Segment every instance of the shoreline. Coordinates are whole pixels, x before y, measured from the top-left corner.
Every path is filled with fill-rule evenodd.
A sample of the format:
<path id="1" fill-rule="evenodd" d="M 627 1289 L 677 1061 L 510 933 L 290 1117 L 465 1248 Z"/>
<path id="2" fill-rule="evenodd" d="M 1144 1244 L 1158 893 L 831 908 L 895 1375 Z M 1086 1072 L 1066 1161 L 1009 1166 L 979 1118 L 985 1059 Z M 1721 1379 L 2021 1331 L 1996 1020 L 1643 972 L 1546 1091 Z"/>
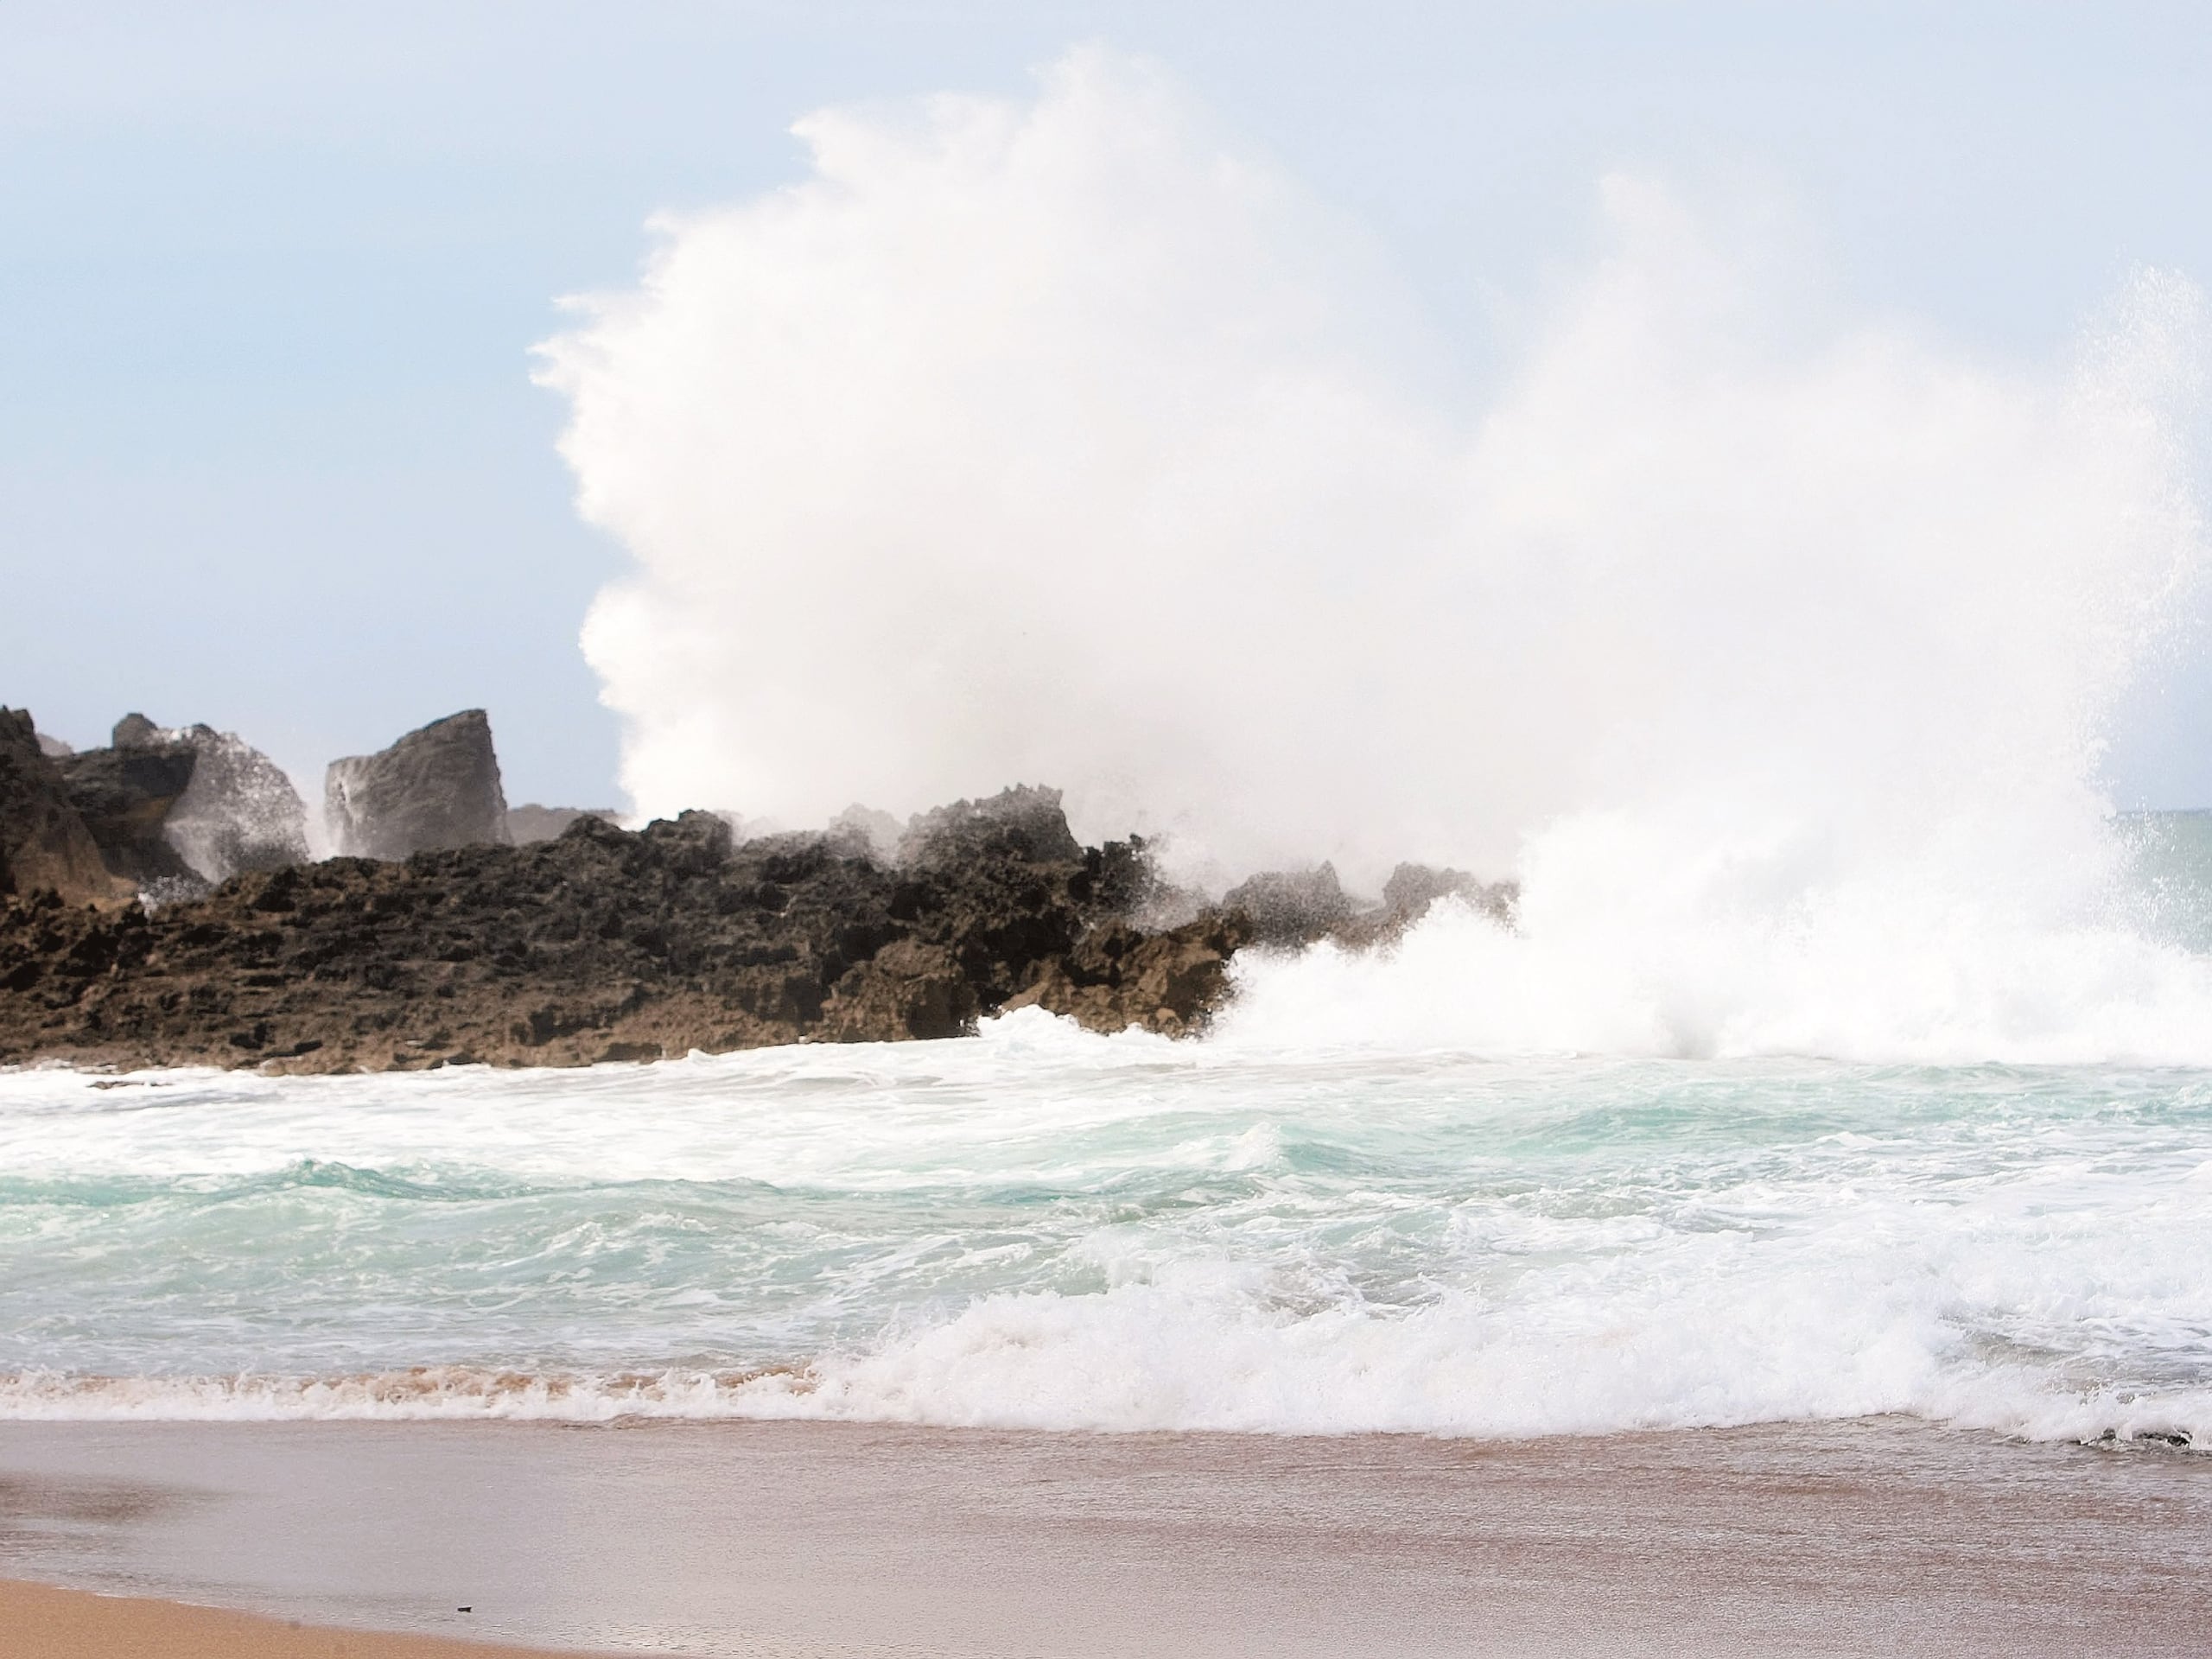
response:
<path id="1" fill-rule="evenodd" d="M 319 1625 L 166 1599 L 112 1595 L 0 1576 L 0 1653 L 7 1659 L 576 1659 L 552 1650 L 411 1633 Z"/>
<path id="2" fill-rule="evenodd" d="M 1864 1421 L 1531 1441 L 1019 1433 L 821 1423 L 456 1424 L 0 1423 L 0 1575 L 232 1607 L 314 1626 L 512 1643 L 510 1651 L 734 1655 L 1107 1659 L 1567 1655 L 2195 1655 L 2211 1579 L 2212 1461 L 2187 1452 L 2012 1443 L 1913 1421 Z M 473 1653 L 484 1649 L 360 1649 L 361 1659 Z"/>

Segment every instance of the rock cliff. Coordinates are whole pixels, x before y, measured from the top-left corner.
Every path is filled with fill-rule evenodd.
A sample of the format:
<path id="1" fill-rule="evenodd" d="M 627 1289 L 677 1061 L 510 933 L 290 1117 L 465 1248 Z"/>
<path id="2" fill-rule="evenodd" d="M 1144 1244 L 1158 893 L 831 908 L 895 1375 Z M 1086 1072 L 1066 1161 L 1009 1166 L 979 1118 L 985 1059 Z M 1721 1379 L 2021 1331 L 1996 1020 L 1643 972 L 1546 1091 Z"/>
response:
<path id="1" fill-rule="evenodd" d="M 142 715 L 131 714 L 116 725 L 110 747 L 57 758 L 55 762 L 69 798 L 86 825 L 110 874 L 136 890 L 189 889 L 198 883 L 195 873 L 166 836 L 168 817 L 190 785 L 198 753 L 181 734 L 161 730 Z"/>
<path id="2" fill-rule="evenodd" d="M 165 729 L 135 712 L 116 724 L 109 747 L 52 756 L 63 788 L 97 847 L 107 872 L 127 889 L 166 899 L 194 895 L 240 871 L 281 868 L 308 857 L 304 806 L 282 768 L 238 737 L 203 725 Z"/>
<path id="3" fill-rule="evenodd" d="M 383 860 L 404 859 L 416 853 L 508 842 L 507 810 L 488 717 L 483 709 L 471 709 L 445 717 L 404 735 L 377 754 L 340 759 L 330 765 L 326 777 L 326 816 L 334 847 L 340 854 Z"/>
<path id="4" fill-rule="evenodd" d="M 41 741 L 29 712 L 0 708 L 0 898 L 49 891 L 67 905 L 122 904 L 136 892 L 133 885 L 111 874 L 80 813 L 71 802 L 53 750 Z"/>

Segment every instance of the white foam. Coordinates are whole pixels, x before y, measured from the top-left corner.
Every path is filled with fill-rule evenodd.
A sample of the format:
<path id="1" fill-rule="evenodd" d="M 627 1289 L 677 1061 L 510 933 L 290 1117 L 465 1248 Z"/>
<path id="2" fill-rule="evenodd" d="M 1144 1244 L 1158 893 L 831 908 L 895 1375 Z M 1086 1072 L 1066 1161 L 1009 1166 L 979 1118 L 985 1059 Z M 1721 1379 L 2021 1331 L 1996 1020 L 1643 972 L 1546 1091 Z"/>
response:
<path id="1" fill-rule="evenodd" d="M 315 1079 L 167 1073 L 118 1090 L 50 1071 L 0 1077 L 0 1262 L 36 1259 L 37 1273 L 0 1273 L 0 1414 L 21 1417 L 435 1417 L 804 1416 L 1046 1428 L 1521 1435 L 1905 1413 L 2036 1437 L 2212 1433 L 2212 1149 L 2202 1072 L 1873 1069 L 1799 1062 L 1494 1061 L 1366 1050 L 1272 1057 L 1238 1047 L 1093 1039 L 1032 1011 L 973 1043 L 787 1051 L 646 1068 Z"/>

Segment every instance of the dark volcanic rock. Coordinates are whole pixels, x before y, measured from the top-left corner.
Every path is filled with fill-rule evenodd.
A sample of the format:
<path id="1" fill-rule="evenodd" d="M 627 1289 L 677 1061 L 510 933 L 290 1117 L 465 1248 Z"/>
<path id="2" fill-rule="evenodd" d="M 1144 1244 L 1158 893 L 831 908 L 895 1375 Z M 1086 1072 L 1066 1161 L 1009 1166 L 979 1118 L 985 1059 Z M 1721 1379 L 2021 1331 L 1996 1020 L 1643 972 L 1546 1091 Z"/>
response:
<path id="1" fill-rule="evenodd" d="M 135 711 L 125 715 L 111 729 L 111 746 L 116 748 L 142 748 L 162 743 L 165 736 L 163 730 L 142 713 Z"/>
<path id="2" fill-rule="evenodd" d="M 45 900 L 0 900 L 0 1065 L 48 1057 L 112 1065 L 245 1064 L 295 1071 L 404 1068 L 476 1060 L 505 1065 L 567 1065 L 811 1039 L 891 1039 L 952 1035 L 995 1009 L 1033 1001 L 1109 1030 L 1135 1022 L 1173 1033 L 1197 1027 L 1226 988 L 1226 957 L 1243 938 L 1241 918 L 1211 915 L 1170 934 L 1146 934 L 1122 909 L 1144 865 L 1135 842 L 1084 850 L 1073 842 L 1050 791 L 1018 791 L 921 820 L 902 865 L 879 861 L 854 836 L 783 836 L 736 842 L 723 819 L 697 811 L 632 833 L 587 816 L 550 842 L 439 850 L 394 863 L 349 858 L 238 877 L 206 899 L 102 915 Z"/>
<path id="3" fill-rule="evenodd" d="M 947 1038 L 970 1029 L 982 1007 L 979 995 L 963 974 L 959 958 L 951 948 L 909 938 L 895 940 L 842 976 L 825 1006 L 820 1034 L 830 1040 L 875 1040 L 887 1033 L 921 1039 Z"/>
<path id="4" fill-rule="evenodd" d="M 56 761 L 66 786 L 112 874 L 139 888 L 172 897 L 195 893 L 245 870 L 274 868 L 306 860 L 305 807 L 283 769 L 240 738 L 200 725 L 168 730 L 135 712 L 116 724 L 111 747 L 60 756 Z"/>
<path id="5" fill-rule="evenodd" d="M 580 817 L 591 817 L 612 823 L 618 822 L 621 815 L 613 809 L 581 809 L 545 806 L 532 803 L 508 809 L 504 817 L 510 843 L 519 846 L 554 839 Z"/>
<path id="6" fill-rule="evenodd" d="M 408 734 L 377 754 L 333 761 L 326 778 L 326 813 L 334 844 L 340 854 L 385 860 L 480 844 L 507 843 L 506 810 L 488 717 L 480 709 L 448 716 Z"/>
<path id="7" fill-rule="evenodd" d="M 141 889 L 162 884 L 194 885 L 196 874 L 165 835 L 168 817 L 190 785 L 198 760 L 197 749 L 178 734 L 164 732 L 142 715 L 131 714 L 116 725 L 112 746 L 57 758 L 55 761 L 71 802 L 83 819 L 110 873 Z"/>
<path id="8" fill-rule="evenodd" d="M 1065 862 L 1081 859 L 1083 851 L 1068 826 L 1061 804 L 1059 790 L 1018 785 L 987 799 L 959 801 L 915 817 L 899 844 L 896 855 L 900 863 L 926 867 L 969 863 L 980 857 L 1010 856 L 1028 863 Z M 844 822 L 868 809 L 849 809 Z"/>
<path id="9" fill-rule="evenodd" d="M 1028 989 L 1010 1001 L 1008 1007 L 1035 1005 L 1076 1020 L 1089 1029 L 1109 1033 L 1135 1026 L 1173 1036 L 1197 1032 L 1230 994 L 1229 964 L 1236 950 L 1251 940 L 1249 919 L 1241 913 L 1209 911 L 1191 923 L 1152 934 L 1124 922 L 1111 922 L 1094 929 L 1066 956 L 1049 964 Z"/>
<path id="10" fill-rule="evenodd" d="M 0 895 L 30 895 L 45 889 L 69 905 L 122 903 L 133 888 L 109 873 L 96 842 L 68 797 L 55 758 L 41 745 L 29 712 L 0 708 Z"/>

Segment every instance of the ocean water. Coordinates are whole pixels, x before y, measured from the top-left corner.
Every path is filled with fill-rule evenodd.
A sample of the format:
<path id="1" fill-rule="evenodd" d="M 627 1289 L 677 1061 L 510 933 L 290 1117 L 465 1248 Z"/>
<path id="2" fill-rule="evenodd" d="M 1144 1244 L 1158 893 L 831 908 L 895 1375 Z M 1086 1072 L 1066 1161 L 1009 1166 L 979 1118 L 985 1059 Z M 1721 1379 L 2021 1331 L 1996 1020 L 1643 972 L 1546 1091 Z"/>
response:
<path id="1" fill-rule="evenodd" d="M 1291 1032 L 1317 976 L 1373 975 L 1376 998 L 1482 923 L 1441 912 L 1390 960 L 1254 962 L 1242 1012 L 1210 1041 L 1091 1036 L 1033 1010 L 994 1021 L 969 1042 L 798 1048 L 587 1071 L 283 1078 L 202 1071 L 99 1077 L 48 1068 L 0 1074 L 0 1417 L 817 1417 L 1039 1428 L 1521 1435 L 1904 1414 L 2037 1439 L 2155 1436 L 2212 1445 L 2212 1065 L 2120 1057 L 2056 1063 L 1729 1052 L 1507 1052 L 1389 1029 L 1370 1042 Z M 2203 868 L 2202 825 L 2183 818 L 2140 840 L 2146 887 L 2178 892 Z M 2209 960 L 2177 932 L 2146 944 L 2162 1007 Z"/>

